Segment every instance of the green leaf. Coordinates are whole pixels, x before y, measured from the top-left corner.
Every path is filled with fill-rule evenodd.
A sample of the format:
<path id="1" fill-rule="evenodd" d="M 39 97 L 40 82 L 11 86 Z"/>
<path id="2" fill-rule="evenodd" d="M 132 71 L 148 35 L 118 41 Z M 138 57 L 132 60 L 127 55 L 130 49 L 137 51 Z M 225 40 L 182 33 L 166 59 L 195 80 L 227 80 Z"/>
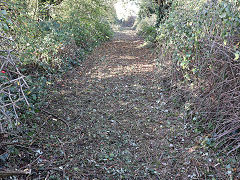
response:
<path id="1" fill-rule="evenodd" d="M 227 43 L 227 40 L 224 40 L 224 44 L 226 47 Z"/>
<path id="2" fill-rule="evenodd" d="M 112 153 L 111 152 L 109 156 L 112 158 L 114 157 L 114 154 Z"/>
<path id="3" fill-rule="evenodd" d="M 14 23 L 9 19 L 5 21 L 7 22 L 7 23 L 12 25 Z"/>
<path id="4" fill-rule="evenodd" d="M 36 100 L 37 98 L 36 94 L 33 94 L 32 96 L 33 100 Z"/>
<path id="5" fill-rule="evenodd" d="M 192 70 L 193 74 L 196 74 L 197 70 L 198 69 L 194 68 Z"/>
<path id="6" fill-rule="evenodd" d="M 5 10 L 1 10 L 1 14 L 6 15 L 7 15 L 7 11 Z"/>
<path id="7" fill-rule="evenodd" d="M 238 60 L 239 59 L 239 55 L 240 53 L 238 51 L 237 53 L 236 51 L 234 60 Z"/>
<path id="8" fill-rule="evenodd" d="M 8 31 L 9 29 L 8 25 L 4 23 L 2 24 L 3 26 L 3 30 Z"/>
<path id="9" fill-rule="evenodd" d="M 77 167 L 72 168 L 75 170 L 73 171 L 77 171 L 81 170 Z"/>

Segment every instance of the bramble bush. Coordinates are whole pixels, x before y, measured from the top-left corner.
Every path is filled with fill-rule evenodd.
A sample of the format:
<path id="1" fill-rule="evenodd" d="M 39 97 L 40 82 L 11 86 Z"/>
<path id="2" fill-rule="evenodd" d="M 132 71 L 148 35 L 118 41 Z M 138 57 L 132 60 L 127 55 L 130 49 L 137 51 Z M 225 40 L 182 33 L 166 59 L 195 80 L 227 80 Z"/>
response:
<path id="1" fill-rule="evenodd" d="M 190 117 L 213 129 L 213 137 L 216 145 L 223 146 L 227 148 L 231 148 L 230 153 L 240 147 L 240 129 L 239 122 L 240 113 L 239 109 L 240 91 L 240 78 L 239 74 L 240 70 L 239 46 L 240 42 L 240 15 L 239 0 L 230 0 L 232 1 L 222 0 L 211 1 L 197 0 L 173 0 L 169 13 L 164 19 L 157 30 L 157 34 L 156 39 L 158 43 L 159 61 L 165 61 L 171 59 L 172 63 L 173 76 L 177 80 L 185 80 L 184 89 L 188 86 L 192 93 L 192 101 L 186 102 L 191 105 L 192 109 L 189 113 Z"/>
<path id="2" fill-rule="evenodd" d="M 71 60 L 79 61 L 83 56 L 95 46 L 103 41 L 108 39 L 112 36 L 112 32 L 110 28 L 106 13 L 107 13 L 103 7 L 107 8 L 107 6 L 96 4 L 86 1 L 79 0 L 73 1 L 66 0 L 55 7 L 54 5 L 50 11 L 51 19 L 44 17 L 42 17 L 39 9 L 34 10 L 40 14 L 35 17 L 31 17 L 28 12 L 23 12 L 27 5 L 23 2 L 15 8 L 17 12 L 12 13 L 15 19 L 16 24 L 13 28 L 16 34 L 22 34 L 18 39 L 18 48 L 22 55 L 21 59 L 24 64 L 28 64 L 40 66 L 49 72 L 57 70 L 68 63 L 62 56 L 65 57 L 61 52 L 67 53 L 66 47 L 69 47 L 70 42 L 74 48 L 75 47 L 74 51 L 70 49 L 67 50 L 73 53 L 70 57 L 74 59 Z M 91 12 L 97 12 L 94 14 Z"/>
<path id="3" fill-rule="evenodd" d="M 7 12 L 7 3 L 0 2 L 1 7 L 0 14 L 0 72 L 0 133 L 4 132 L 4 127 L 12 128 L 14 125 L 18 125 L 19 121 L 18 120 L 18 114 L 17 112 L 18 106 L 21 101 L 25 101 L 28 105 L 28 101 L 26 97 L 24 92 L 28 87 L 23 75 L 17 65 L 20 63 L 18 58 L 18 54 L 15 49 L 17 43 L 13 39 L 13 37 L 8 34 L 10 27 L 13 23 Z M 15 119 L 12 118 L 15 117 Z"/>

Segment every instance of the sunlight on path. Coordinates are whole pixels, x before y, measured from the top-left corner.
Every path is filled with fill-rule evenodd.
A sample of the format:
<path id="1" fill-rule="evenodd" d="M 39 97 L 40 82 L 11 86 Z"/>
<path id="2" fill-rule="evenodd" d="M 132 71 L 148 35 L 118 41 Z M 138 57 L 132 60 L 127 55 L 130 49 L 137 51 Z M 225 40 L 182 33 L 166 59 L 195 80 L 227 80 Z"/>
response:
<path id="1" fill-rule="evenodd" d="M 106 54 L 106 55 L 102 57 L 102 62 L 99 66 L 95 67 L 94 71 L 90 72 L 91 74 L 91 78 L 97 78 L 101 79 L 114 77 L 127 76 L 139 74 L 149 72 L 154 72 L 156 69 L 156 62 L 151 62 L 146 58 L 149 58 L 149 53 L 142 45 L 145 41 L 136 38 L 136 32 L 132 30 L 124 30 L 126 31 L 117 32 L 114 41 L 109 43 L 107 47 L 112 47 Z"/>
<path id="2" fill-rule="evenodd" d="M 113 77 L 120 76 L 131 75 L 140 73 L 150 72 L 154 71 L 155 67 L 155 64 L 146 64 L 138 63 L 140 64 L 135 64 L 127 66 L 119 66 L 114 68 L 112 67 L 100 67 L 97 72 L 93 73 L 91 77 L 94 78 L 98 78 L 100 79 Z"/>
<path id="3" fill-rule="evenodd" d="M 171 91 L 168 73 L 159 70 L 156 65 L 156 56 L 150 50 L 143 46 L 143 40 L 136 36 L 136 32 L 130 29 L 126 29 L 116 33 L 112 41 L 107 42 L 95 49 L 82 66 L 68 74 L 63 82 L 64 85 L 58 87 L 58 91 L 54 91 L 55 95 L 50 109 L 58 110 L 60 116 L 69 118 L 71 126 L 71 137 L 65 137 L 63 141 L 67 138 L 70 143 L 66 145 L 67 147 L 65 153 L 71 155 L 68 166 L 75 179 L 160 179 L 201 179 L 205 172 L 212 173 L 204 168 L 210 166 L 208 159 L 210 155 L 204 155 L 200 146 L 201 139 L 198 135 L 194 135 L 190 126 L 188 131 L 179 108 L 173 105 L 179 98 Z"/>

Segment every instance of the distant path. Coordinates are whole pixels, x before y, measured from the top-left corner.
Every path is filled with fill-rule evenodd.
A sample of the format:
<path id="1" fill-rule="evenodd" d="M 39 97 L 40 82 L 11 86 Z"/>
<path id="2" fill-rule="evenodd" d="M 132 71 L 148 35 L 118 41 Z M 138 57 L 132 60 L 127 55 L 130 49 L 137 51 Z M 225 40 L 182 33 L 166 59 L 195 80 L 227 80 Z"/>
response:
<path id="1" fill-rule="evenodd" d="M 219 167 L 212 168 L 213 160 L 210 161 L 211 156 L 204 154 L 204 149 L 199 145 L 203 140 L 188 127 L 184 126 L 180 109 L 175 106 L 178 100 L 171 91 L 170 87 L 169 72 L 160 71 L 155 60 L 156 57 L 150 50 L 143 46 L 144 41 L 136 35 L 135 31 L 129 30 L 124 30 L 116 33 L 115 38 L 111 41 L 105 43 L 96 49 L 87 59 L 82 66 L 66 74 L 64 78 L 58 81 L 56 87 L 51 90 L 48 110 L 52 112 L 57 112 L 59 116 L 64 118 L 70 124 L 70 132 L 57 132 L 63 144 L 66 173 L 72 174 L 75 179 L 162 179 L 209 179 L 211 174 L 216 174 L 215 169 Z M 217 174 L 217 176 L 223 177 L 223 174 Z M 55 131 L 52 129 L 51 134 Z"/>

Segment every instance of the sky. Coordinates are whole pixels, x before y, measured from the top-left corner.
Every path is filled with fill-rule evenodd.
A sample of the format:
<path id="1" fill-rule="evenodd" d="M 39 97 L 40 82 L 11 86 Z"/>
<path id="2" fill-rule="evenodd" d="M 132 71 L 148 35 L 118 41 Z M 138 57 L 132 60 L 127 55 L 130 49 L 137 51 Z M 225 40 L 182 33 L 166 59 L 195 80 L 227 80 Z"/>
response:
<path id="1" fill-rule="evenodd" d="M 137 15 L 139 11 L 139 7 L 135 1 L 125 2 L 122 1 L 124 0 L 118 0 L 118 2 L 114 5 L 117 15 L 118 19 L 128 20 L 126 19 L 130 16 L 137 16 Z"/>

